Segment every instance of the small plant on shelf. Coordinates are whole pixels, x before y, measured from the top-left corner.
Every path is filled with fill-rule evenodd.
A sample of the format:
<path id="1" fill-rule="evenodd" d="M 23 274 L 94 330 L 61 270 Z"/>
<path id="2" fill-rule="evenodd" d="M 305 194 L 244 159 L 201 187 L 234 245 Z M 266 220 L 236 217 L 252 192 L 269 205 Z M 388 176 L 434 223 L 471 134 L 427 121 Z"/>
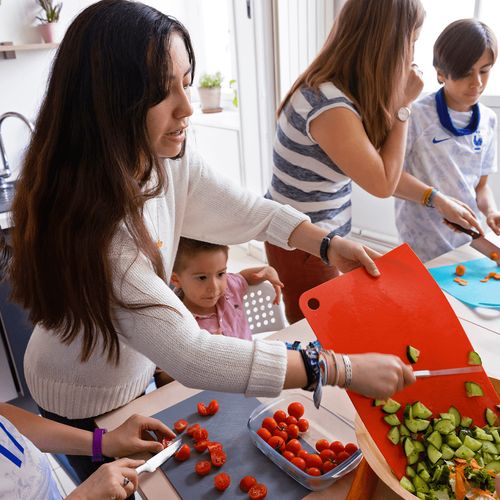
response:
<path id="1" fill-rule="evenodd" d="M 207 113 L 213 113 L 223 111 L 220 105 L 221 93 L 221 86 L 223 79 L 221 72 L 217 72 L 212 74 L 208 73 L 203 73 L 200 78 L 198 84 L 198 92 L 200 99 L 202 112 Z"/>
<path id="2" fill-rule="evenodd" d="M 62 9 L 62 3 L 58 3 L 54 4 L 53 0 L 36 0 L 38 4 L 39 4 L 43 11 L 42 16 L 37 16 L 36 18 L 43 23 L 53 23 L 58 22 L 61 9 Z"/>
<path id="3" fill-rule="evenodd" d="M 202 74 L 199 80 L 199 88 L 220 88 L 223 80 L 223 78 L 220 72 L 213 73 L 215 74 L 206 73 Z"/>

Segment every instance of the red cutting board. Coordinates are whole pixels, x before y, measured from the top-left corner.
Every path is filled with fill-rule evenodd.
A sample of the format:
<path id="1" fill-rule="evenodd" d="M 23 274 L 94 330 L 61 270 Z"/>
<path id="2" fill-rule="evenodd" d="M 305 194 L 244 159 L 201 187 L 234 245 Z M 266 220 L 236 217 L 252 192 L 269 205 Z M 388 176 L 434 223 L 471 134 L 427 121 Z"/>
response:
<path id="1" fill-rule="evenodd" d="M 395 354 L 408 364 L 406 349 L 409 344 L 421 351 L 419 361 L 413 366 L 415 370 L 452 368 L 467 366 L 468 353 L 473 349 L 458 319 L 439 287 L 409 246 L 405 244 L 386 254 L 376 261 L 381 274 L 380 278 L 374 278 L 361 268 L 327 282 L 304 293 L 300 299 L 300 307 L 323 347 L 350 354 L 373 352 Z M 401 421 L 404 404 L 421 401 L 436 415 L 453 405 L 464 415 L 471 417 L 477 425 L 485 426 L 484 411 L 487 406 L 494 409 L 499 400 L 484 371 L 472 374 L 423 378 L 392 397 L 403 405 L 398 414 Z M 386 436 L 390 428 L 383 420 L 384 413 L 378 407 L 373 407 L 371 399 L 349 392 L 349 396 L 370 434 L 398 478 L 405 474 L 406 461 L 402 447 L 393 445 Z M 484 392 L 484 397 L 467 398 L 464 386 L 464 381 L 472 381 L 480 384 Z"/>

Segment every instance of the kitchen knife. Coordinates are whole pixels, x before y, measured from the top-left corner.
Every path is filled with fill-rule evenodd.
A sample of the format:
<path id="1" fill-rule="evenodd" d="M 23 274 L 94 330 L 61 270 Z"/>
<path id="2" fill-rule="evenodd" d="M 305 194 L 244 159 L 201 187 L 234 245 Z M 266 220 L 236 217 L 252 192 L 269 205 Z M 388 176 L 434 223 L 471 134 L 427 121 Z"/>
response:
<path id="1" fill-rule="evenodd" d="M 473 373 L 480 372 L 483 368 L 480 366 L 473 366 L 471 367 L 453 368 L 449 369 L 431 370 L 419 370 L 413 372 L 416 378 L 421 378 L 437 376 L 456 375 L 456 374 Z"/>
<path id="2" fill-rule="evenodd" d="M 142 465 L 135 469 L 138 475 L 143 472 L 153 472 L 161 465 L 172 456 L 173 456 L 182 445 L 182 441 L 181 437 L 177 437 L 171 444 L 148 460 Z"/>
<path id="3" fill-rule="evenodd" d="M 496 262 L 500 267 L 500 247 L 494 244 L 484 237 L 480 235 L 477 231 L 471 229 L 467 229 L 457 224 L 444 219 L 446 223 L 458 230 L 472 237 L 471 247 L 478 251 L 489 258 L 491 258 L 491 254 L 495 253 L 499 256 Z"/>

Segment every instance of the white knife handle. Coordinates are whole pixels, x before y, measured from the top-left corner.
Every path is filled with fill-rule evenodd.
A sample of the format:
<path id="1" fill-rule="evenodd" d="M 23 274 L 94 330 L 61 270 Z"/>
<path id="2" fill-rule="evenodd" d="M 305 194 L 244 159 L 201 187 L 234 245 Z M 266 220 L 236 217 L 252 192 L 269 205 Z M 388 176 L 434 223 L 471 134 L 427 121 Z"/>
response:
<path id="1" fill-rule="evenodd" d="M 136 468 L 136 472 L 138 475 L 142 473 L 143 472 L 153 472 L 150 465 L 147 462 L 142 465 Z"/>

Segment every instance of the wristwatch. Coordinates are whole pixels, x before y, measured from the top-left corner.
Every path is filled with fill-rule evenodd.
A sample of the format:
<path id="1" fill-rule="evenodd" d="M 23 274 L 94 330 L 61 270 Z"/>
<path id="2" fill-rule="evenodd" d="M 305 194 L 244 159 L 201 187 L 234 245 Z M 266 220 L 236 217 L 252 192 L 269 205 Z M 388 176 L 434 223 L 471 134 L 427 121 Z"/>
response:
<path id="1" fill-rule="evenodd" d="M 402 122 L 404 122 L 408 120 L 411 114 L 411 109 L 405 106 L 401 106 L 398 110 L 396 114 L 397 119 Z"/>

